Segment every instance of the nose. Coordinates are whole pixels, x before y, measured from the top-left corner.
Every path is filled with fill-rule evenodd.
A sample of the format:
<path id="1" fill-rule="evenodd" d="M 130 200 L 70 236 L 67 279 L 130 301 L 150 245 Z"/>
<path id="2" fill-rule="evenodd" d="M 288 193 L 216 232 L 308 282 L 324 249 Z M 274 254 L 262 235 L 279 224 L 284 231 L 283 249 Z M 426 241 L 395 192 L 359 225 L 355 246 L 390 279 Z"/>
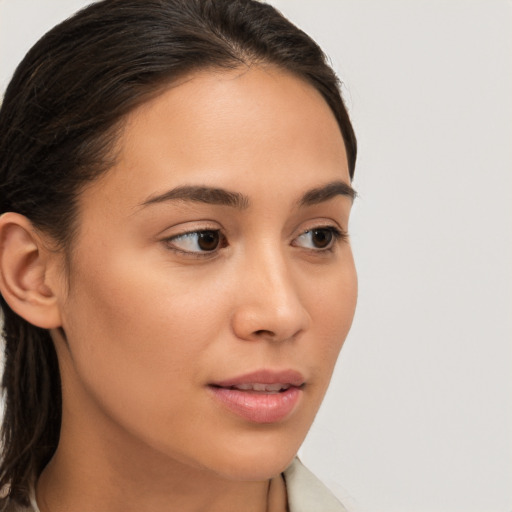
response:
<path id="1" fill-rule="evenodd" d="M 232 327 L 237 337 L 244 340 L 254 340 L 265 339 L 273 341 L 283 341 L 295 338 L 300 333 L 306 330 L 310 323 L 310 316 L 299 293 L 298 276 L 295 280 L 290 266 L 278 251 L 269 251 L 266 255 L 256 256 L 243 267 L 236 294 L 236 304 L 232 320 Z"/>

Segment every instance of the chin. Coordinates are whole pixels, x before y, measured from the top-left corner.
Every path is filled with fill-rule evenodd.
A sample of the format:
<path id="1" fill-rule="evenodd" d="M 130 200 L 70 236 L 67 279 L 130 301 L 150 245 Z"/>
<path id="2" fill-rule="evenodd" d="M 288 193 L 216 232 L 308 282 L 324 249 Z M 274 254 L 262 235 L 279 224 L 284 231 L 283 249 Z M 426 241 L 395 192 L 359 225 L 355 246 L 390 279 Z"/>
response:
<path id="1" fill-rule="evenodd" d="M 220 467 L 216 468 L 219 475 L 227 480 L 246 481 L 260 481 L 267 480 L 276 476 L 283 472 L 293 460 L 295 453 L 291 455 L 284 456 L 252 457 L 244 457 L 236 461 L 230 460 Z"/>
<path id="2" fill-rule="evenodd" d="M 304 438 L 296 439 L 291 436 L 286 438 L 271 436 L 258 436 L 250 442 L 239 439 L 233 439 L 233 441 L 212 464 L 218 474 L 229 480 L 254 481 L 266 480 L 279 474 L 285 470 L 294 458 Z"/>

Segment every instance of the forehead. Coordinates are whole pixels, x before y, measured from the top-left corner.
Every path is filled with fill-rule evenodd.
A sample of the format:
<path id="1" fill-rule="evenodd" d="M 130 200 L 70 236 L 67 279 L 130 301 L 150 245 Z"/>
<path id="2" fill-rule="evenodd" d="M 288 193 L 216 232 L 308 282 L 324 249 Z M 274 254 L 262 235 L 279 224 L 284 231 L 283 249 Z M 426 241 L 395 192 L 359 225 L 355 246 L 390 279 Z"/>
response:
<path id="1" fill-rule="evenodd" d="M 249 196 L 266 188 L 267 194 L 273 189 L 287 190 L 311 188 L 323 182 L 341 179 L 349 183 L 349 178 L 344 143 L 335 117 L 320 93 L 311 85 L 289 73 L 271 66 L 254 66 L 247 68 L 225 71 L 201 71 L 190 75 L 133 111 L 127 118 L 119 142 L 118 158 L 114 167 L 102 180 L 102 189 L 108 186 L 109 182 L 117 180 L 115 187 L 133 204 L 140 204 L 143 198 L 172 187 L 184 185 L 209 185 L 238 190 Z"/>

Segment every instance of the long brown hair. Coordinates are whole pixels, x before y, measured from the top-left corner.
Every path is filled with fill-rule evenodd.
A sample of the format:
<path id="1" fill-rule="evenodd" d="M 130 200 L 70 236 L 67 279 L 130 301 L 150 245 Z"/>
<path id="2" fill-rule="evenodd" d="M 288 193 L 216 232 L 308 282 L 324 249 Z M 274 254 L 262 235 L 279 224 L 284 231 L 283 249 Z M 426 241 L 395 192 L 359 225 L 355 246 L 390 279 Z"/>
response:
<path id="1" fill-rule="evenodd" d="M 322 94 L 337 119 L 346 148 L 351 178 L 356 162 L 356 138 L 340 94 L 339 82 L 318 45 L 271 6 L 254 0 L 105 0 L 87 7 L 45 34 L 28 53 L 17 69 L 7 89 L 0 112 L 0 213 L 14 211 L 26 216 L 36 228 L 50 235 L 62 249 L 71 250 L 76 223 L 76 199 L 83 185 L 108 170 L 112 160 L 112 150 L 120 124 L 129 112 L 185 73 L 204 68 L 232 68 L 259 62 L 272 63 L 309 82 Z M 62 405 L 58 361 L 49 332 L 31 325 L 11 310 L 4 299 L 0 298 L 4 321 L 5 363 L 2 385 L 5 401 L 5 411 L 1 433 L 3 446 L 0 467 L 0 488 L 9 495 L 0 499 L 0 507 L 10 500 L 27 505 L 30 487 L 54 454 L 59 438 Z"/>

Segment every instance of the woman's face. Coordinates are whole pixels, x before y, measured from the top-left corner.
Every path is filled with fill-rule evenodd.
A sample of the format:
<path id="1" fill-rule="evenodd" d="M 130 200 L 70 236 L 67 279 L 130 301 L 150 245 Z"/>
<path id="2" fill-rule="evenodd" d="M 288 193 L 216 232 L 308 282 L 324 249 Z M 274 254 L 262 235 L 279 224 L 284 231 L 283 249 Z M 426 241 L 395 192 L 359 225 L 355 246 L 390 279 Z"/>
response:
<path id="1" fill-rule="evenodd" d="M 357 291 L 356 273 L 347 234 L 352 198 L 344 144 L 335 118 L 320 94 L 312 86 L 274 67 L 255 66 L 245 70 L 196 73 L 131 113 L 121 136 L 119 156 L 113 168 L 81 193 L 79 201 L 79 230 L 71 258 L 69 282 L 63 287 L 59 304 L 66 343 L 54 332 L 62 371 L 64 394 L 62 440 L 69 432 L 103 441 L 105 453 L 130 442 L 161 457 L 230 478 L 259 479 L 278 473 L 290 462 L 307 433 L 327 388 L 334 365 L 353 318 Z"/>

